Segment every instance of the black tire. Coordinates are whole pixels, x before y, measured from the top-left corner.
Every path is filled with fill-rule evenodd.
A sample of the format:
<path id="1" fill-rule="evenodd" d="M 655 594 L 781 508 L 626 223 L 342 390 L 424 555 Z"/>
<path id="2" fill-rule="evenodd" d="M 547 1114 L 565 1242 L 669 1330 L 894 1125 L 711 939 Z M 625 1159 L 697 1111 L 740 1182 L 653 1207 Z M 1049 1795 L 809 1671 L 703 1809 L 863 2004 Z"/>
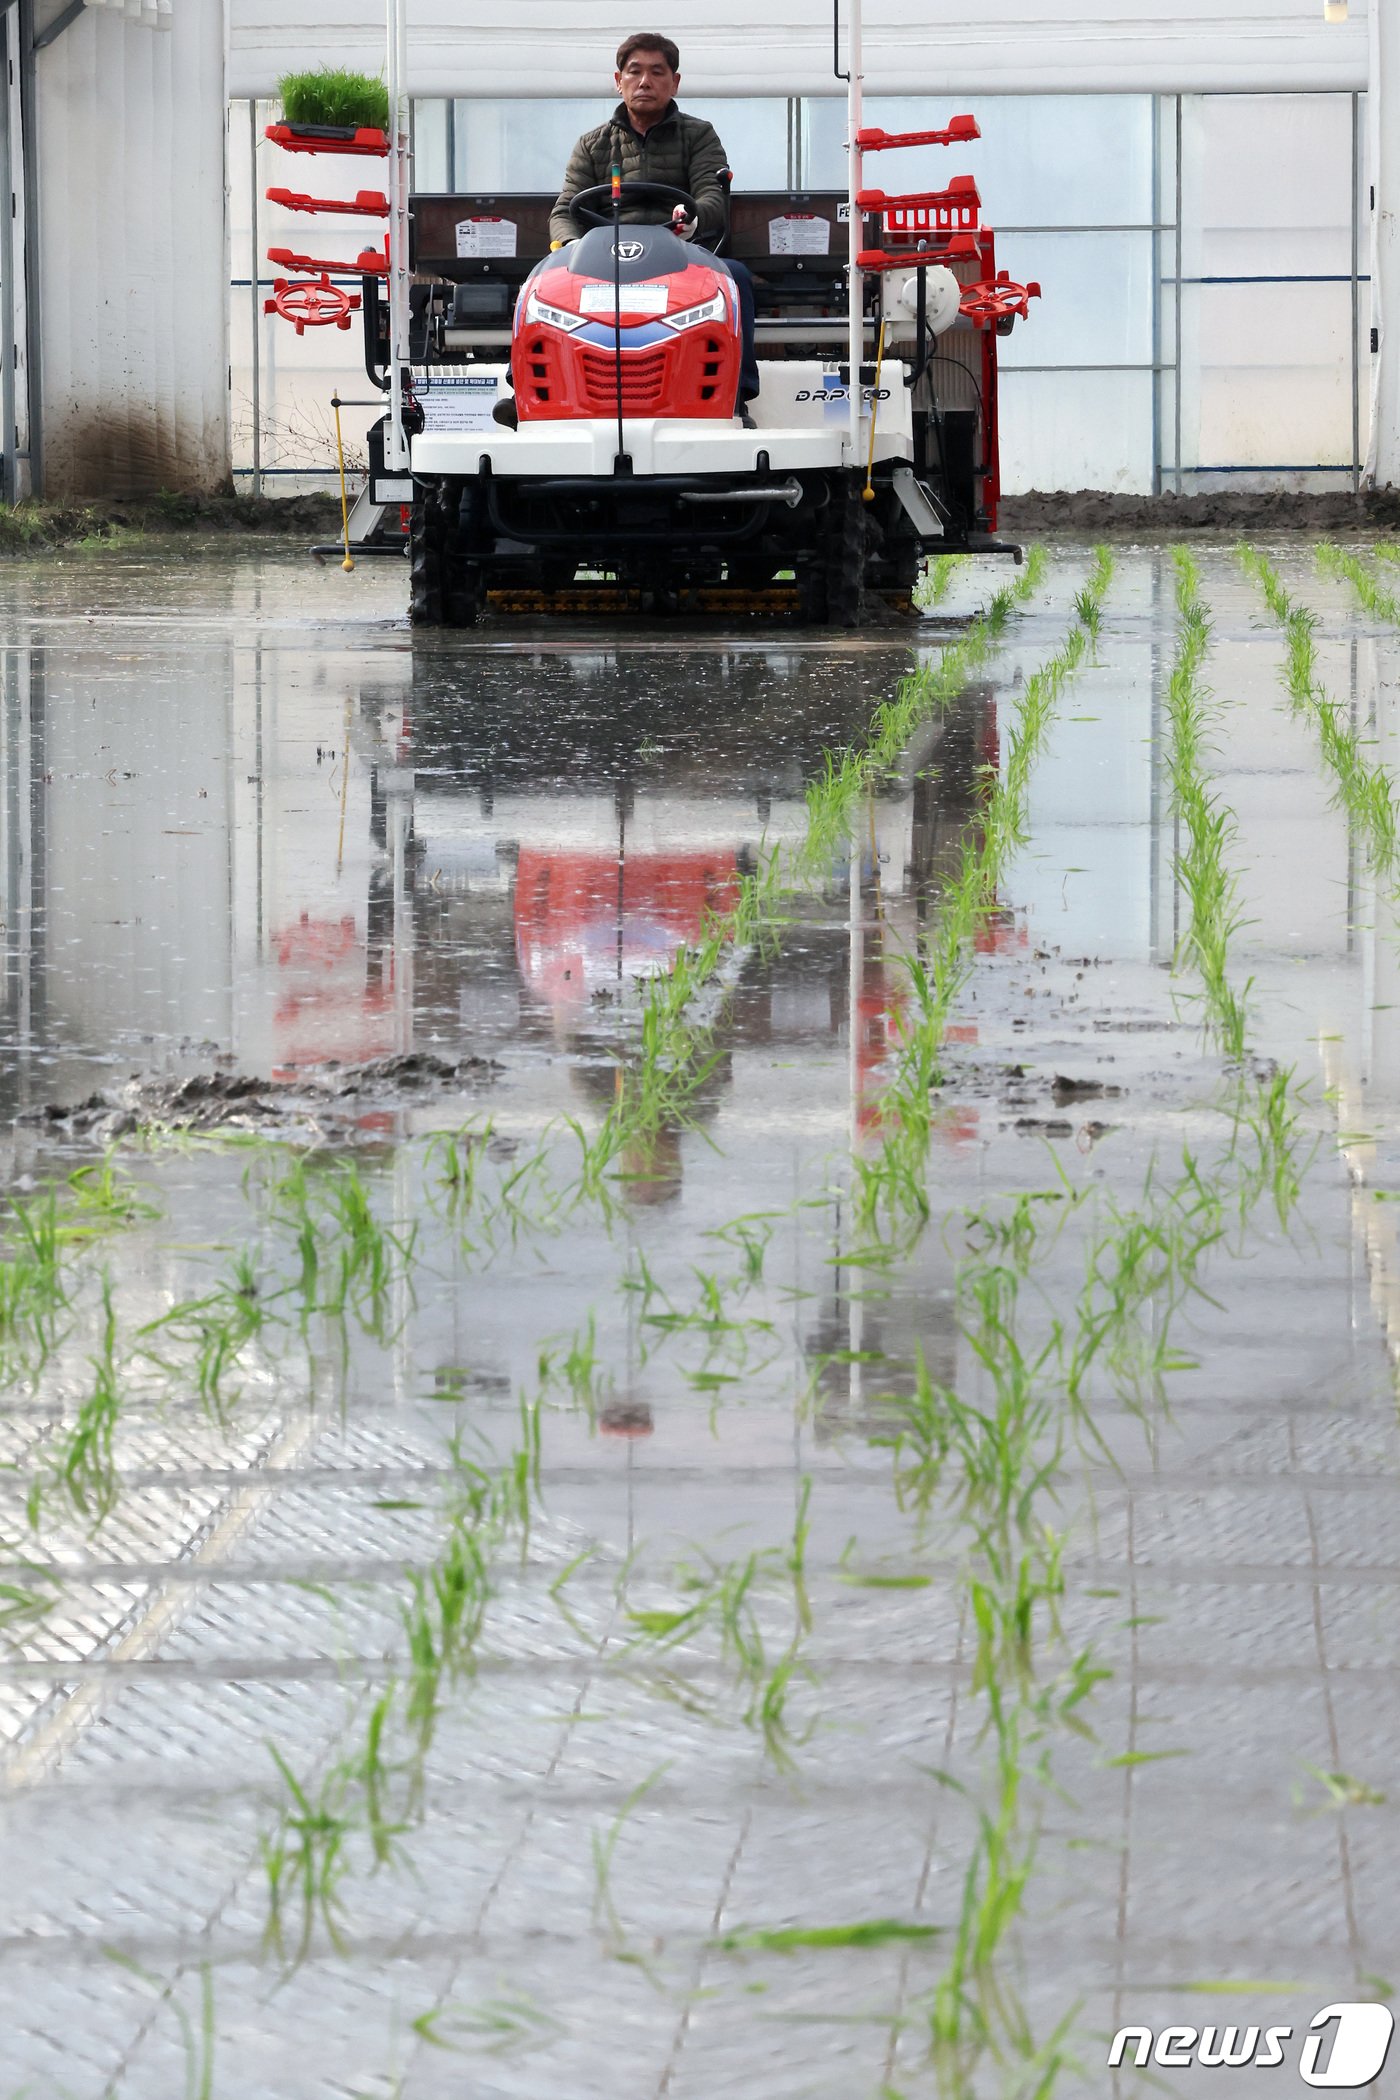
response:
<path id="1" fill-rule="evenodd" d="M 440 627 L 444 624 L 442 579 L 441 518 L 438 483 L 415 481 L 409 539 L 410 579 L 409 617 L 411 626 Z"/>
<path id="2" fill-rule="evenodd" d="M 845 476 L 833 499 L 829 514 L 829 528 L 823 555 L 825 590 L 825 624 L 842 630 L 856 630 L 863 624 L 866 607 L 866 569 L 871 537 L 860 477 L 854 474 Z"/>
<path id="3" fill-rule="evenodd" d="M 446 626 L 458 629 L 474 627 L 484 610 L 486 597 L 484 573 L 479 563 L 452 556 L 443 561 L 444 582 L 442 600 Z"/>

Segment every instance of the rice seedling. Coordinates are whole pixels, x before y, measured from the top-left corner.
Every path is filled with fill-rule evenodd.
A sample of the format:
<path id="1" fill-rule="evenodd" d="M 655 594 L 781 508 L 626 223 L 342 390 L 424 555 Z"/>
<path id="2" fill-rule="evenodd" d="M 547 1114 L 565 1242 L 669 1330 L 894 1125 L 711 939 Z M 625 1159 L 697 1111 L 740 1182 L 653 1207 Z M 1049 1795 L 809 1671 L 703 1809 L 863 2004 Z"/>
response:
<path id="1" fill-rule="evenodd" d="M 62 1228 L 64 1238 L 71 1241 L 86 1240 L 160 1215 L 158 1206 L 140 1193 L 134 1179 L 119 1166 L 110 1147 L 101 1161 L 75 1170 L 67 1177 Z"/>
<path id="2" fill-rule="evenodd" d="M 1325 575 L 1348 580 L 1363 608 L 1375 617 L 1394 624 L 1400 624 L 1400 601 L 1379 582 L 1357 556 L 1333 544 L 1324 543 L 1315 550 L 1318 569 Z"/>
<path id="3" fill-rule="evenodd" d="M 473 1667 L 475 1647 L 482 1628 L 490 1592 L 489 1579 L 481 1542 L 474 1533 L 460 1525 L 452 1526 L 445 1549 L 426 1573 L 410 1573 L 411 1600 L 403 1607 L 403 1622 L 408 1644 L 408 1686 L 406 1716 L 420 1753 L 426 1754 L 435 1734 L 444 1680 L 454 1685 Z"/>
<path id="4" fill-rule="evenodd" d="M 511 1992 L 470 2005 L 449 2002 L 432 2009 L 411 2022 L 412 2030 L 431 2047 L 458 2052 L 469 2046 L 482 2049 L 489 2055 L 505 2057 L 518 2055 L 562 2037 L 567 2031 L 561 2021 L 524 1992 Z M 444 2022 L 451 2026 L 451 2036 L 442 2032 Z"/>
<path id="5" fill-rule="evenodd" d="M 199 1965 L 199 1998 L 198 2025 L 175 1992 L 175 1979 L 166 1980 L 149 1972 L 124 1953 L 111 1947 L 103 1949 L 106 1958 L 132 1975 L 151 1990 L 162 2004 L 171 2005 L 179 2026 L 185 2069 L 185 2100 L 213 2100 L 215 2065 L 215 2005 L 213 1971 L 208 1961 Z M 33 2090 L 27 2087 L 12 2100 L 21 2100 Z"/>
<path id="6" fill-rule="evenodd" d="M 955 555 L 935 556 L 928 565 L 924 576 L 914 593 L 915 603 L 923 609 L 929 609 L 941 603 L 946 596 L 957 568 L 966 557 Z"/>
<path id="7" fill-rule="evenodd" d="M 1324 1770 L 1305 1762 L 1303 1769 L 1320 1790 L 1321 1800 L 1314 1803 L 1310 1801 L 1306 1790 L 1299 1786 L 1294 1789 L 1294 1806 L 1340 1810 L 1359 1806 L 1376 1807 L 1386 1805 L 1388 1797 L 1385 1792 L 1345 1772 Z"/>
<path id="8" fill-rule="evenodd" d="M 493 1133 L 492 1123 L 488 1120 L 483 1126 L 468 1125 L 456 1130 L 433 1133 L 426 1141 L 423 1166 L 429 1192 L 442 1195 L 447 1215 L 456 1222 L 472 1212 L 476 1204 L 482 1164 Z"/>
<path id="9" fill-rule="evenodd" d="M 0 1630 L 8 1639 L 15 1628 L 22 1638 L 23 1631 L 40 1619 L 52 1608 L 60 1593 L 58 1577 L 41 1568 L 25 1569 L 27 1582 L 0 1581 Z"/>
<path id="10" fill-rule="evenodd" d="M 66 1263 L 70 1253 L 80 1253 L 110 1232 L 159 1216 L 158 1207 L 139 1191 L 138 1183 L 119 1166 L 109 1149 L 101 1161 L 75 1170 L 62 1181 L 11 1203 L 5 1239 L 0 1246 L 0 1355 L 7 1351 L 24 1361 L 44 1362 L 57 1344 L 59 1318 L 73 1309 Z"/>
<path id="11" fill-rule="evenodd" d="M 362 1791 L 365 1823 L 376 1869 L 393 1863 L 399 1855 L 399 1841 L 410 1826 L 407 1814 L 389 1807 L 394 1775 L 385 1757 L 386 1740 L 394 1715 L 397 1688 L 391 1685 L 371 1707 L 362 1755 L 352 1767 L 352 1776 Z"/>
<path id="12" fill-rule="evenodd" d="M 645 1798 L 660 1781 L 670 1766 L 668 1760 L 656 1767 L 628 1793 L 617 1812 L 603 1831 L 590 1834 L 594 1876 L 593 1922 L 605 1927 L 615 1949 L 626 1947 L 627 1936 L 613 1900 L 611 1878 L 617 1847 L 629 1821 Z"/>
<path id="13" fill-rule="evenodd" d="M 101 1283 L 102 1321 L 98 1353 L 88 1359 L 94 1376 L 91 1389 L 80 1405 L 74 1422 L 63 1431 L 53 1465 L 52 1484 L 78 1513 L 99 1527 L 115 1506 L 119 1490 L 114 1454 L 114 1436 L 122 1405 L 116 1354 L 117 1325 L 110 1276 L 104 1273 Z M 35 1525 L 41 1504 L 42 1485 L 36 1481 L 36 1493 L 30 1497 L 30 1522 Z"/>
<path id="14" fill-rule="evenodd" d="M 9 1244 L 0 1253 L 0 1349 L 34 1356 L 43 1363 L 56 1343 L 59 1315 L 70 1310 L 70 1298 L 63 1271 L 63 1248 L 55 1192 L 51 1189 L 42 1196 L 14 1206 Z"/>
<path id="15" fill-rule="evenodd" d="M 390 120 L 388 91 L 382 79 L 341 67 L 325 66 L 317 69 L 286 73 L 278 82 L 278 94 L 286 120 L 294 126 L 387 128 Z"/>
<path id="16" fill-rule="evenodd" d="M 733 1219 L 723 1227 L 715 1228 L 707 1235 L 738 1251 L 742 1262 L 742 1282 L 748 1286 L 762 1281 L 766 1252 L 773 1235 L 775 1213 L 756 1213 Z"/>
<path id="17" fill-rule="evenodd" d="M 297 1918 L 291 1964 L 298 1965 L 310 1951 L 319 1920 L 334 1950 L 344 1952 L 338 1889 L 348 1867 L 346 1850 L 353 1826 L 345 1810 L 347 1775 L 342 1767 L 332 1769 L 313 1798 L 310 1781 L 301 1782 L 274 1744 L 268 1746 L 285 1793 L 274 1832 L 262 1836 L 260 1851 L 268 1892 L 267 1946 L 281 1959 L 288 1959 L 287 1925 L 291 1916 Z"/>
<path id="18" fill-rule="evenodd" d="M 787 1701 L 795 1682 L 811 1679 L 801 1659 L 801 1647 L 813 1623 L 806 1576 L 806 1557 L 810 1526 L 811 1480 L 805 1476 L 800 1488 L 791 1541 L 786 1548 L 765 1548 L 725 1564 L 704 1553 L 697 1562 L 683 1562 L 671 1571 L 668 1586 L 678 1601 L 653 1605 L 623 1604 L 623 1618 L 629 1631 L 622 1657 L 670 1655 L 706 1636 L 717 1645 L 720 1665 L 728 1669 L 744 1700 L 739 1718 L 762 1737 L 766 1754 L 780 1771 L 793 1767 L 793 1750 L 809 1739 L 813 1722 L 795 1736 L 788 1719 Z M 793 1616 L 790 1634 L 776 1657 L 770 1657 L 759 1616 L 758 1601 L 780 1587 L 789 1591 Z M 657 1689 L 693 1709 L 697 1695 L 664 1670 L 657 1681 Z M 625 1598 L 627 1573 L 619 1581 L 619 1598 Z"/>
<path id="19" fill-rule="evenodd" d="M 336 1320 L 352 1311 L 363 1329 L 381 1340 L 387 1339 L 385 1327 L 392 1288 L 407 1284 L 412 1272 L 417 1226 L 400 1235 L 379 1222 L 368 1187 L 354 1160 L 343 1159 L 317 1167 L 299 1154 L 269 1188 L 266 1207 L 274 1225 L 290 1233 L 301 1267 L 294 1288 L 301 1298 L 303 1323 L 314 1311 Z"/>
<path id="20" fill-rule="evenodd" d="M 270 1317 L 269 1300 L 249 1250 L 242 1250 L 235 1258 L 232 1273 L 204 1297 L 182 1302 L 139 1330 L 140 1336 L 166 1335 L 192 1352 L 195 1389 L 202 1408 L 217 1422 L 226 1422 L 239 1394 L 226 1391 L 226 1379 L 236 1369 L 249 1342 L 262 1334 Z M 145 1353 L 172 1376 L 179 1376 L 182 1367 L 150 1349 Z"/>
<path id="21" fill-rule="evenodd" d="M 1238 1198 L 1241 1225 L 1266 1190 L 1271 1196 L 1279 1224 L 1286 1228 L 1300 1197 L 1302 1178 L 1318 1146 L 1315 1139 L 1303 1157 L 1304 1135 L 1301 1115 L 1294 1105 L 1296 1093 L 1292 1068 L 1275 1071 L 1254 1083 L 1242 1085 L 1234 1102 L 1228 1106 L 1234 1125 L 1231 1153 L 1241 1164 Z M 1246 1160 L 1239 1141 L 1246 1130 L 1254 1141 L 1254 1157 Z"/>
<path id="22" fill-rule="evenodd" d="M 1169 737 L 1167 767 L 1174 806 L 1186 833 L 1186 846 L 1176 857 L 1176 873 L 1186 897 L 1188 916 L 1175 959 L 1178 970 L 1189 962 L 1202 980 L 1208 1029 L 1215 1035 L 1228 1061 L 1241 1061 L 1246 1047 L 1249 983 L 1237 990 L 1228 971 L 1229 944 L 1241 924 L 1236 903 L 1237 879 L 1227 865 L 1227 852 L 1237 831 L 1233 816 L 1210 791 L 1204 765 L 1207 696 L 1200 683 L 1200 670 L 1209 647 L 1210 623 L 1199 593 L 1199 573 L 1187 549 L 1176 548 L 1172 556 L 1177 575 L 1178 645 L 1167 688 Z"/>
<path id="23" fill-rule="evenodd" d="M 584 1413 L 592 1424 L 596 1422 L 599 1404 L 612 1383 L 598 1356 L 595 1313 L 590 1312 L 583 1328 L 575 1330 L 568 1340 L 568 1347 L 562 1353 L 546 1348 L 541 1352 L 539 1368 L 541 1390 L 561 1382 L 569 1393 L 572 1403 Z"/>
<path id="24" fill-rule="evenodd" d="M 943 1928 L 929 1924 L 886 1918 L 879 1918 L 834 1925 L 735 1930 L 710 1942 L 715 1950 L 730 1953 L 765 1952 L 784 1954 L 796 1952 L 860 1949 L 906 1944 L 923 1945 L 938 1937 Z"/>
<path id="25" fill-rule="evenodd" d="M 1366 841 L 1367 850 L 1378 874 L 1393 873 L 1400 851 L 1394 783 L 1384 765 L 1365 756 L 1363 740 L 1339 703 L 1329 696 L 1318 673 L 1314 639 L 1315 615 L 1291 600 L 1275 569 L 1252 548 L 1238 549 L 1241 566 L 1259 584 L 1269 609 L 1284 631 L 1286 650 L 1282 679 L 1295 708 L 1310 713 L 1317 730 L 1323 758 L 1334 780 L 1336 797 Z M 1353 560 L 1331 550 L 1339 562 Z"/>

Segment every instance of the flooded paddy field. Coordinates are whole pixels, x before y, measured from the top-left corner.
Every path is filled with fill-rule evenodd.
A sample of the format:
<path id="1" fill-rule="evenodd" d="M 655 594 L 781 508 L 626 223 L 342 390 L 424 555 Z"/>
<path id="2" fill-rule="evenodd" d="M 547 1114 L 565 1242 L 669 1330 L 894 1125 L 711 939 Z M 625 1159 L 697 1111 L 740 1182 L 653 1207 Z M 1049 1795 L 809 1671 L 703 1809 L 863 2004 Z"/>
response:
<path id="1" fill-rule="evenodd" d="M 720 2100 L 1204 2093 L 1223 2051 L 1240 2057 L 1234 2088 L 1301 2092 L 1309 2025 L 1326 2006 L 1388 2002 L 1400 1981 L 1400 1452 L 1393 1363 L 1400 1344 L 1400 844 L 1394 814 L 1400 567 L 1372 542 L 1334 556 L 1301 538 L 1239 549 L 1047 545 L 1025 566 L 941 565 L 922 624 L 853 638 L 791 630 L 548 629 L 409 637 L 395 565 L 343 577 L 279 552 L 186 559 L 86 554 L 0 569 L 6 1215 L 0 1278 L 0 2100 Z"/>

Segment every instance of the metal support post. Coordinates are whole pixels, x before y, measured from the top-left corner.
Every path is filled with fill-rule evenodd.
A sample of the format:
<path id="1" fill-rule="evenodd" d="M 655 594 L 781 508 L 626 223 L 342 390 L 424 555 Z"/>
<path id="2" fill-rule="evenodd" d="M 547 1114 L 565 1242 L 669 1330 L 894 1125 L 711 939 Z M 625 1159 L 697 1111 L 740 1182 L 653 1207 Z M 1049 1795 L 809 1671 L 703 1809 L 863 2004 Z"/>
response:
<path id="1" fill-rule="evenodd" d="M 256 499 L 262 495 L 261 448 L 261 343 L 262 321 L 259 292 L 260 258 L 257 98 L 249 98 L 249 113 L 251 233 L 250 289 L 252 402 L 252 461 L 251 492 Z"/>
<path id="2" fill-rule="evenodd" d="M 403 376 L 409 362 L 409 290 L 408 173 L 410 146 L 410 115 L 407 93 L 407 47 L 406 0 L 387 0 L 387 80 L 389 97 L 391 144 L 388 169 L 390 216 L 389 225 L 390 425 L 387 437 L 385 465 L 388 472 L 405 472 L 410 464 L 403 417 Z"/>
<path id="3" fill-rule="evenodd" d="M 863 278 L 856 262 L 862 223 L 856 197 L 863 186 L 863 155 L 857 140 L 862 121 L 862 0 L 848 0 L 847 92 L 848 108 L 848 175 L 850 260 L 848 278 L 849 364 L 849 447 L 851 468 L 859 466 L 861 455 L 860 428 L 862 391 L 860 373 L 864 334 Z"/>
<path id="4" fill-rule="evenodd" d="M 1360 233 L 1358 211 L 1361 169 L 1360 97 L 1356 91 L 1351 94 L 1351 168 L 1349 222 L 1350 226 L 1351 421 L 1352 441 L 1352 486 L 1354 492 L 1359 490 L 1362 460 L 1360 432 L 1360 346 L 1361 338 L 1359 260 Z"/>
<path id="5" fill-rule="evenodd" d="M 1182 385 L 1183 169 L 1183 129 L 1182 96 L 1178 93 L 1175 100 L 1174 314 L 1174 490 L 1179 497 L 1182 487 Z"/>

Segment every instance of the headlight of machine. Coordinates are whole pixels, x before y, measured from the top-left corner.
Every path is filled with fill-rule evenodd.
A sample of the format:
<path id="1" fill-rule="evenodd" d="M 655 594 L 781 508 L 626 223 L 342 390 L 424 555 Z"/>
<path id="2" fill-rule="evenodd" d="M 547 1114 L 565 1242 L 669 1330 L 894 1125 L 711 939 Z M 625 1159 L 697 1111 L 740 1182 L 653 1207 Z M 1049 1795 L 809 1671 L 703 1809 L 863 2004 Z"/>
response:
<path id="1" fill-rule="evenodd" d="M 532 288 L 526 299 L 526 322 L 541 323 L 568 332 L 574 332 L 583 326 L 585 317 L 562 310 L 541 300 Z"/>
<path id="2" fill-rule="evenodd" d="M 723 322 L 727 316 L 726 300 L 722 289 L 709 301 L 677 313 L 662 316 L 666 326 L 677 332 L 700 324 Z"/>

